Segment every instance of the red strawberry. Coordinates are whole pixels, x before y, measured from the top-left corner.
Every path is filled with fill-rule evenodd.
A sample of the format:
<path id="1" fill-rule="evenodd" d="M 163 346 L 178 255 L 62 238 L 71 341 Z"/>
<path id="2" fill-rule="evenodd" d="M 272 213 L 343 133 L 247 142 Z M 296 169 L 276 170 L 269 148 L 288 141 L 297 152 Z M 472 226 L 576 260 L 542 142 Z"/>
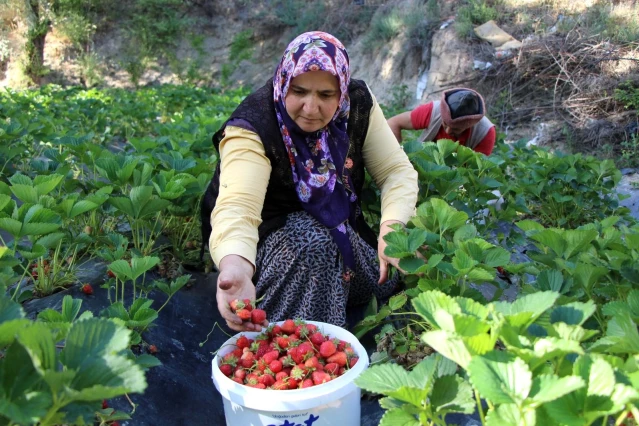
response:
<path id="1" fill-rule="evenodd" d="M 255 385 L 259 383 L 257 374 L 253 373 L 249 373 L 251 374 L 246 375 L 246 383 L 249 385 Z"/>
<path id="2" fill-rule="evenodd" d="M 352 357 L 349 361 L 349 368 L 353 368 L 356 364 L 358 360 L 358 357 Z"/>
<path id="3" fill-rule="evenodd" d="M 323 368 L 322 364 L 321 364 L 316 356 L 314 356 L 305 361 L 304 365 L 309 369 L 312 371 L 315 370 L 322 370 Z"/>
<path id="4" fill-rule="evenodd" d="M 280 326 L 283 333 L 288 334 L 286 335 L 294 334 L 297 327 L 295 323 L 292 319 L 288 319 L 283 322 L 281 326 Z"/>
<path id="5" fill-rule="evenodd" d="M 252 303 L 250 299 L 243 299 L 242 301 L 244 304 L 245 309 L 252 311 L 253 309 Z"/>
<path id="6" fill-rule="evenodd" d="M 296 327 L 296 329 L 295 334 L 301 338 L 305 338 L 313 334 L 316 330 L 316 326 L 309 324 L 301 324 Z"/>
<path id="7" fill-rule="evenodd" d="M 328 358 L 334 354 L 337 350 L 333 342 L 329 340 L 322 343 L 319 350 L 319 354 L 324 358 Z"/>
<path id="8" fill-rule="evenodd" d="M 289 341 L 288 337 L 281 336 L 276 338 L 275 341 L 280 348 L 284 350 L 289 347 Z"/>
<path id="9" fill-rule="evenodd" d="M 288 389 L 294 389 L 298 388 L 299 383 L 300 382 L 291 377 L 290 377 L 286 379 L 286 380 L 288 387 Z"/>
<path id="10" fill-rule="evenodd" d="M 240 359 L 240 365 L 244 367 L 245 368 L 252 368 L 255 361 L 254 354 L 249 351 L 244 353 Z"/>
<path id="11" fill-rule="evenodd" d="M 303 365 L 297 365 L 299 366 L 294 366 L 291 371 L 290 376 L 297 380 L 302 380 L 307 374 L 307 370 L 305 366 Z"/>
<path id="12" fill-rule="evenodd" d="M 300 339 L 296 334 L 291 334 L 293 335 L 288 336 L 289 340 L 289 343 L 292 344 L 296 342 L 302 341 Z"/>
<path id="13" fill-rule="evenodd" d="M 275 377 L 276 381 L 280 381 L 288 377 L 288 373 L 284 371 L 280 371 L 282 372 L 276 373 Z"/>
<path id="14" fill-rule="evenodd" d="M 263 360 L 269 364 L 273 361 L 278 359 L 279 357 L 279 352 L 277 351 L 272 351 L 265 353 L 262 358 Z"/>
<path id="15" fill-rule="evenodd" d="M 120 426 L 120 423 L 116 421 L 114 421 L 110 423 L 110 426 Z"/>
<path id="16" fill-rule="evenodd" d="M 232 373 L 232 366 L 229 364 L 224 364 L 220 365 L 220 370 L 225 376 L 230 377 Z"/>
<path id="17" fill-rule="evenodd" d="M 115 274 L 110 270 L 108 270 L 107 273 L 107 277 L 110 278 L 115 278 Z"/>
<path id="18" fill-rule="evenodd" d="M 233 350 L 231 354 L 237 358 L 239 359 L 243 354 L 243 350 L 239 348 L 237 348 Z"/>
<path id="19" fill-rule="evenodd" d="M 342 340 L 337 339 L 333 339 L 337 346 L 337 351 L 342 351 L 347 347 L 348 343 Z"/>
<path id="20" fill-rule="evenodd" d="M 243 302 L 237 298 L 229 303 L 229 306 L 232 311 L 235 312 L 238 310 L 243 308 L 244 306 Z"/>
<path id="21" fill-rule="evenodd" d="M 328 363 L 335 363 L 339 365 L 340 367 L 344 367 L 347 363 L 347 356 L 345 352 L 336 352 L 334 355 L 330 356 L 327 360 Z"/>
<path id="22" fill-rule="evenodd" d="M 325 383 L 331 380 L 331 378 L 329 374 L 325 372 L 321 371 L 314 371 L 311 375 L 314 384 L 317 385 Z"/>
<path id="23" fill-rule="evenodd" d="M 275 379 L 272 375 L 268 374 L 263 374 L 263 375 L 259 377 L 258 381 L 263 384 L 267 387 L 271 386 L 275 383 Z"/>
<path id="24" fill-rule="evenodd" d="M 300 384 L 300 388 L 308 388 L 313 386 L 314 384 L 312 379 L 306 379 Z"/>
<path id="25" fill-rule="evenodd" d="M 81 289 L 82 292 L 87 295 L 92 295 L 93 293 L 93 289 L 91 285 L 87 283 L 82 286 Z"/>
<path id="26" fill-rule="evenodd" d="M 339 365 L 335 363 L 327 363 L 324 367 L 324 371 L 332 375 L 336 375 L 339 369 Z"/>
<path id="27" fill-rule="evenodd" d="M 239 369 L 237 369 L 234 373 L 234 377 L 239 379 L 244 380 L 246 376 L 246 370 L 245 370 L 241 368 Z"/>
<path id="28" fill-rule="evenodd" d="M 102 401 L 102 409 L 106 409 L 109 408 L 107 400 L 106 399 Z"/>
<path id="29" fill-rule="evenodd" d="M 312 324 L 305 324 L 305 327 L 307 331 L 308 335 L 312 335 L 314 333 L 318 330 L 318 327 L 316 325 Z"/>
<path id="30" fill-rule="evenodd" d="M 261 341 L 265 344 L 259 343 L 257 348 L 255 351 L 255 355 L 258 359 L 263 357 L 269 350 L 268 343 L 267 345 L 266 341 Z"/>
<path id="31" fill-rule="evenodd" d="M 236 365 L 239 358 L 234 354 L 233 353 L 229 353 L 223 357 L 223 363 L 233 365 L 231 366 L 235 366 Z"/>
<path id="32" fill-rule="evenodd" d="M 281 334 L 281 328 L 280 326 L 276 324 L 277 325 L 273 325 L 271 329 L 269 330 L 268 335 L 272 338 L 280 334 Z"/>
<path id="33" fill-rule="evenodd" d="M 245 309 L 240 309 L 236 311 L 236 315 L 242 319 L 242 321 L 249 321 L 251 318 L 251 313 L 249 310 Z"/>
<path id="34" fill-rule="evenodd" d="M 244 380 L 236 377 L 233 377 L 232 380 L 242 385 L 244 384 L 243 381 Z"/>
<path id="35" fill-rule="evenodd" d="M 248 299 L 235 299 L 229 303 L 229 306 L 233 312 L 237 313 L 238 310 L 245 309 L 249 312 L 253 310 L 253 308 L 250 300 Z"/>
<path id="36" fill-rule="evenodd" d="M 282 371 L 283 366 L 281 361 L 277 360 L 275 360 L 269 363 L 269 368 L 273 373 L 277 373 Z"/>
<path id="37" fill-rule="evenodd" d="M 266 319 L 266 313 L 264 310 L 260 309 L 253 309 L 251 312 L 251 322 L 255 324 L 263 324 Z"/>
<path id="38" fill-rule="evenodd" d="M 158 350 L 156 346 L 156 345 L 151 344 L 148 349 L 149 353 L 154 354 L 155 354 L 159 351 Z"/>
<path id="39" fill-rule="evenodd" d="M 302 362 L 313 356 L 314 356 L 314 349 L 311 344 L 312 343 L 306 342 L 304 342 L 297 347 L 297 355 L 299 358 L 299 360 L 295 359 L 295 357 L 292 358 L 298 363 Z"/>
<path id="40" fill-rule="evenodd" d="M 296 364 L 291 355 L 287 355 L 283 357 L 280 357 L 280 361 L 282 362 L 283 366 L 292 367 Z"/>
<path id="41" fill-rule="evenodd" d="M 290 388 L 288 388 L 288 384 L 286 381 L 282 380 L 278 380 L 272 385 L 272 389 L 277 390 L 286 390 Z"/>
<path id="42" fill-rule="evenodd" d="M 260 389 L 266 389 L 266 385 L 262 383 L 258 383 L 253 387 Z"/>
<path id="43" fill-rule="evenodd" d="M 236 342 L 236 346 L 241 349 L 247 348 L 250 346 L 249 339 L 245 336 L 243 335 L 239 337 Z"/>
<path id="44" fill-rule="evenodd" d="M 263 359 L 258 359 L 256 366 L 257 370 L 263 372 L 267 369 L 269 364 Z"/>
<path id="45" fill-rule="evenodd" d="M 320 332 L 316 332 L 311 335 L 310 340 L 314 345 L 319 346 L 326 341 L 326 339 L 324 335 Z"/>

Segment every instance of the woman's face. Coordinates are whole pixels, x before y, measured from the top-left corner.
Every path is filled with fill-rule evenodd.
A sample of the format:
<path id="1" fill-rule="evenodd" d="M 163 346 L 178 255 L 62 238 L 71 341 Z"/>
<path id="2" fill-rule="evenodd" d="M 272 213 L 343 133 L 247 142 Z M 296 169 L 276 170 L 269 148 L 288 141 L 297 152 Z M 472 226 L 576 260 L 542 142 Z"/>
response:
<path id="1" fill-rule="evenodd" d="M 326 126 L 332 119 L 339 106 L 340 94 L 338 78 L 326 71 L 310 71 L 293 78 L 290 83 L 285 100 L 285 105 L 287 113 L 302 130 L 308 132 L 314 132 Z"/>

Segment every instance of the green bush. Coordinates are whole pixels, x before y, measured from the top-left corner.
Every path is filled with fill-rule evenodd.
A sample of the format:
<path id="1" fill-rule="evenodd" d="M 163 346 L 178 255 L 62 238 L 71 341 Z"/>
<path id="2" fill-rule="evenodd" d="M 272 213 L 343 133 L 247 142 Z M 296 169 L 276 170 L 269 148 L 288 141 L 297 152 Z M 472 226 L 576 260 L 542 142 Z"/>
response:
<path id="1" fill-rule="evenodd" d="M 238 62 L 242 60 L 247 60 L 251 58 L 253 53 L 253 33 L 250 29 L 248 30 L 244 30 L 239 33 L 235 35 L 232 41 L 229 54 L 231 60 Z"/>
<path id="2" fill-rule="evenodd" d="M 635 11 L 630 11 L 630 13 L 622 16 L 613 16 L 612 6 L 607 2 L 599 1 L 585 11 L 579 18 L 580 25 L 588 29 L 590 33 L 599 35 L 603 37 L 612 39 L 614 41 L 622 43 L 636 42 L 639 38 L 639 14 Z"/>
<path id="3" fill-rule="evenodd" d="M 368 49 L 375 49 L 388 42 L 401 33 L 401 32 L 405 26 L 403 17 L 398 10 L 393 10 L 388 13 L 382 10 L 375 14 L 373 18 L 368 32 L 364 40 L 364 42 Z"/>
<path id="4" fill-rule="evenodd" d="M 469 38 L 473 36 L 473 29 L 475 25 L 480 25 L 490 20 L 494 20 L 498 18 L 498 11 L 484 0 L 469 0 L 467 4 L 459 8 L 458 11 L 455 24 L 455 28 L 458 35 L 463 38 Z"/>
<path id="5" fill-rule="evenodd" d="M 84 47 L 90 43 L 96 30 L 96 25 L 91 22 L 90 19 L 75 12 L 72 12 L 60 17 L 56 20 L 56 27 L 69 41 L 77 50 L 84 50 Z"/>
<path id="6" fill-rule="evenodd" d="M 101 84 L 103 81 L 100 68 L 101 68 L 101 64 L 100 59 L 93 51 L 89 53 L 84 53 L 78 58 L 78 62 L 80 66 L 82 78 L 84 82 L 85 87 L 89 88 Z"/>
<path id="7" fill-rule="evenodd" d="M 134 41 L 140 43 L 142 50 L 147 51 L 151 54 L 160 54 L 167 50 L 167 48 L 176 46 L 178 40 L 187 24 L 186 19 L 182 18 L 180 8 L 183 3 L 179 0 L 138 0 L 136 3 L 132 13 L 131 24 L 131 31 Z"/>
<path id="8" fill-rule="evenodd" d="M 626 109 L 639 110 L 639 85 L 634 85 L 630 82 L 625 82 L 627 83 L 622 84 L 616 89 L 614 95 L 616 100 L 622 103 Z"/>

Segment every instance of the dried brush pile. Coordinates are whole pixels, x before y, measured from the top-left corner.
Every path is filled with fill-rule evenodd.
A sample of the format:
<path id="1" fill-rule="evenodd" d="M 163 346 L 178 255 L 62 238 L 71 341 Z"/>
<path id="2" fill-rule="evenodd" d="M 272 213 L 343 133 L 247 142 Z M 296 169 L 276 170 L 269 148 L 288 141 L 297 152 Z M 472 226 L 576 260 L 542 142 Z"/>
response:
<path id="1" fill-rule="evenodd" d="M 485 95 L 491 118 L 501 127 L 528 122 L 534 119 L 546 120 L 550 118 L 561 119 L 565 122 L 563 135 L 570 134 L 586 150 L 592 150 L 608 143 L 618 144 L 621 138 L 628 138 L 628 129 L 636 129 L 637 111 L 625 109 L 623 104 L 615 98 L 615 90 L 622 83 L 627 82 L 635 87 L 639 87 L 639 44 L 616 45 L 593 36 L 586 36 L 575 30 L 563 35 L 556 34 L 525 41 L 518 54 L 501 60 L 492 67 L 483 71 L 476 85 Z"/>

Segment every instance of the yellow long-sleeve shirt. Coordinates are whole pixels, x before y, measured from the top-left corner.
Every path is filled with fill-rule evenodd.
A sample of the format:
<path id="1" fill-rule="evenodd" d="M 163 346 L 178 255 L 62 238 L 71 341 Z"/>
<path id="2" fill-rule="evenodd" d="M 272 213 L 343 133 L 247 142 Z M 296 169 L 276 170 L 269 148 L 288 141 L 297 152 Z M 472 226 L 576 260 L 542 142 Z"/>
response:
<path id="1" fill-rule="evenodd" d="M 261 223 L 261 214 L 271 171 L 271 165 L 258 134 L 238 127 L 227 126 L 224 137 L 219 145 L 221 170 L 219 194 L 211 218 L 212 232 L 209 242 L 210 253 L 216 265 L 227 255 L 235 254 L 243 257 L 255 265 L 258 239 L 258 227 Z M 381 109 L 373 95 L 373 103 L 368 130 L 362 151 L 365 166 L 381 191 L 381 222 L 388 220 L 398 220 L 404 223 L 414 214 L 418 191 L 417 174 L 389 127 Z"/>

